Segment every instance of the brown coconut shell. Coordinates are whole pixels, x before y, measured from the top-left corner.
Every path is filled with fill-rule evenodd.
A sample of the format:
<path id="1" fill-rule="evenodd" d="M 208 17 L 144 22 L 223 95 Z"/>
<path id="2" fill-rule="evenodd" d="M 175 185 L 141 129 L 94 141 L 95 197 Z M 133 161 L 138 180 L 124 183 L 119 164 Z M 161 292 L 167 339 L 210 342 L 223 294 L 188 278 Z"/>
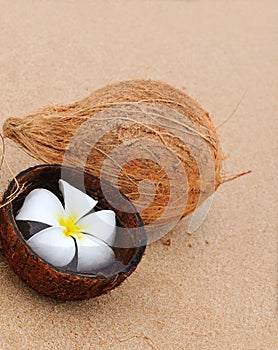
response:
<path id="1" fill-rule="evenodd" d="M 141 181 L 146 180 L 153 182 L 155 192 L 152 201 L 146 206 L 138 204 L 138 209 L 145 225 L 154 223 L 163 216 L 162 224 L 178 217 L 178 219 L 190 213 L 218 188 L 222 181 L 220 173 L 221 169 L 222 158 L 218 135 L 208 113 L 193 99 L 183 92 L 165 83 L 151 80 L 130 80 L 109 85 L 94 92 L 86 98 L 67 106 L 49 106 L 41 109 L 23 118 L 12 117 L 7 119 L 3 127 L 4 136 L 11 139 L 21 146 L 32 156 L 40 161 L 48 163 L 64 163 L 84 168 L 89 173 L 114 183 L 131 200 L 136 202 L 140 196 L 139 188 Z M 129 142 L 133 141 L 138 139 L 138 151 L 141 140 L 148 140 L 166 148 L 176 156 L 187 179 L 187 184 L 177 184 L 170 189 L 172 179 L 168 177 L 163 167 L 168 165 L 170 158 L 166 151 L 160 158 L 161 162 L 146 159 L 133 151 L 129 155 L 129 160 L 133 154 L 134 159 L 129 161 L 117 171 L 118 180 L 112 181 L 115 177 L 115 167 L 102 172 L 103 165 L 113 150 L 123 144 L 127 145 L 123 153 L 129 153 Z M 65 158 L 65 152 L 81 126 L 88 120 L 92 121 L 88 128 L 98 133 L 108 123 L 114 123 L 113 128 L 100 136 L 88 153 L 83 147 L 86 142 L 78 144 L 71 148 Z M 143 104 L 159 108 L 155 122 L 152 113 L 144 112 L 138 113 L 138 121 L 134 120 L 126 126 L 125 122 L 138 106 Z M 176 202 L 165 211 L 171 195 L 175 191 Z M 88 154 L 85 162 L 80 160 L 83 152 Z M 170 165 L 173 171 L 181 175 L 181 170 L 175 170 L 175 165 Z M 120 114 L 121 109 L 127 114 L 127 119 Z M 180 199 L 180 194 L 186 194 L 186 199 Z M 151 197 L 146 189 L 144 195 Z M 89 143 L 89 138 L 83 135 L 85 140 Z M 176 128 L 167 126 L 174 123 Z M 209 157 L 212 161 L 212 166 L 208 161 Z M 152 147 L 147 147 L 149 152 Z"/>
<path id="2" fill-rule="evenodd" d="M 121 195 L 117 190 L 107 183 L 93 176 L 73 168 L 56 165 L 42 165 L 27 170 L 17 175 L 17 180 L 22 190 L 15 200 L 0 209 L 0 241 L 3 253 L 17 275 L 32 288 L 43 295 L 64 300 L 80 300 L 98 296 L 107 292 L 119 285 L 134 271 L 141 259 L 146 247 L 146 235 L 142 221 L 135 208 L 129 200 Z M 24 232 L 20 229 L 15 217 L 27 194 L 35 188 L 46 188 L 59 196 L 58 182 L 62 175 L 63 179 L 80 189 L 85 188 L 88 195 L 98 200 L 98 204 L 101 209 L 113 209 L 117 216 L 117 231 L 114 251 L 118 259 L 113 264 L 96 274 L 82 274 L 70 271 L 64 271 L 53 266 L 40 258 L 31 250 L 26 241 Z M 12 181 L 4 195 L 3 202 L 7 200 L 16 187 L 16 182 Z M 116 208 L 110 203 L 117 203 Z"/>

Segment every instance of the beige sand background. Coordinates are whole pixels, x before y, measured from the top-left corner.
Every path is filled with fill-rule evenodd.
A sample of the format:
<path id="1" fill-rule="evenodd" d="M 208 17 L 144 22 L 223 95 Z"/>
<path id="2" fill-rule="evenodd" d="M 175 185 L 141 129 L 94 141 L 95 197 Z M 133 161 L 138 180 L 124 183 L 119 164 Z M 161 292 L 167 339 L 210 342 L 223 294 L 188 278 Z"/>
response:
<path id="1" fill-rule="evenodd" d="M 148 247 L 145 257 L 134 274 L 121 286 L 107 295 L 84 302 L 59 302 L 38 295 L 17 279 L 0 253 L 0 349 L 55 349 L 123 349 L 264 350 L 274 350 L 277 339 L 276 297 L 277 239 L 277 157 L 277 4 L 276 0 L 194 1 L 115 1 L 62 1 L 0 0 L 0 127 L 7 116 L 19 116 L 50 103 L 68 103 L 84 97 L 92 90 L 118 80 L 136 78 L 150 78 L 163 80 L 181 88 L 199 101 L 211 114 L 216 126 L 220 125 L 234 109 L 246 91 L 245 97 L 231 119 L 219 129 L 224 151 L 229 157 L 225 165 L 229 173 L 252 169 L 253 173 L 221 187 L 216 195 L 209 215 L 198 231 L 191 235 L 186 233 L 187 221 L 182 221 L 167 237 L 172 241 L 170 246 L 157 242 Z M 36 163 L 8 141 L 7 148 L 7 159 L 16 173 Z M 5 190 L 10 176 L 5 166 L 1 174 L 0 193 Z"/>

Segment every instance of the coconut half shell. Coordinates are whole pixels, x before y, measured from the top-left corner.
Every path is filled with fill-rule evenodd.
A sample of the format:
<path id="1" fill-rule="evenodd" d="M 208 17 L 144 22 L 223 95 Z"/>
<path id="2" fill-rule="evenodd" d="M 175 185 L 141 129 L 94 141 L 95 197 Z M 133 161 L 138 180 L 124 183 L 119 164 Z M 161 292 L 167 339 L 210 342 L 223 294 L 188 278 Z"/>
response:
<path id="1" fill-rule="evenodd" d="M 32 288 L 43 295 L 64 300 L 80 300 L 98 296 L 107 292 L 120 284 L 135 270 L 143 255 L 147 244 L 147 238 L 142 221 L 136 209 L 131 202 L 116 189 L 109 184 L 93 176 L 74 168 L 57 165 L 41 165 L 26 170 L 17 176 L 17 180 L 22 190 L 18 196 L 10 203 L 0 209 L 0 241 L 3 253 L 17 275 Z M 117 218 L 117 231 L 114 251 L 117 259 L 113 264 L 95 274 L 82 274 L 57 268 L 38 257 L 29 247 L 25 238 L 25 234 L 20 229 L 15 217 L 28 193 L 37 188 L 46 188 L 59 197 L 58 181 L 61 177 L 75 187 L 85 191 L 90 196 L 98 201 L 98 206 L 102 209 L 110 209 L 115 211 Z M 7 199 L 16 189 L 16 182 L 12 181 L 4 195 L 3 202 L 5 203 Z"/>

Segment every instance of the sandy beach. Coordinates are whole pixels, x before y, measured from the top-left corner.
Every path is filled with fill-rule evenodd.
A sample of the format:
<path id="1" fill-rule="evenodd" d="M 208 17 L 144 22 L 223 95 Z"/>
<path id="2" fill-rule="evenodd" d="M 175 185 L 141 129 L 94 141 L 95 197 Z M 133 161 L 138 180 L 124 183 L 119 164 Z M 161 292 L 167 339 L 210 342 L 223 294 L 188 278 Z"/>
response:
<path id="1" fill-rule="evenodd" d="M 278 4 L 273 0 L 237 0 L 233 1 L 215 0 L 151 0 L 61 1 L 0 0 L 0 131 L 6 118 L 13 116 L 23 116 L 43 106 L 51 104 L 67 104 L 85 97 L 93 90 L 117 81 L 139 78 L 147 78 L 164 81 L 184 91 L 198 101 L 210 114 L 220 136 L 223 153 L 227 156 L 223 169 L 228 175 L 251 170 L 251 174 L 220 186 L 215 195 L 210 211 L 199 229 L 191 234 L 187 233 L 188 219 L 182 220 L 165 238 L 150 245 L 136 271 L 119 287 L 107 294 L 97 298 L 78 302 L 62 302 L 39 295 L 17 278 L 0 252 L 0 348 L 4 350 L 68 350 L 242 350 L 274 350 L 277 345 L 277 200 L 278 196 L 277 177 L 277 99 L 278 95 L 277 62 Z M 10 140 L 6 140 L 6 160 L 15 174 L 38 163 Z M 0 173 L 0 194 L 4 193 L 12 177 L 5 163 Z"/>

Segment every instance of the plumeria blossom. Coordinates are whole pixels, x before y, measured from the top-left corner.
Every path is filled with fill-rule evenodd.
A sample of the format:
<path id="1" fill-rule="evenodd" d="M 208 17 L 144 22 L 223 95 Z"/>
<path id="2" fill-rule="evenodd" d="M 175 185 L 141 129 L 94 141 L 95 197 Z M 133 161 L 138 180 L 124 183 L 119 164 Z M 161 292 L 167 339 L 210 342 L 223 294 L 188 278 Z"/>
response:
<path id="1" fill-rule="evenodd" d="M 110 210 L 92 211 L 98 202 L 86 194 L 71 185 L 65 181 L 60 179 L 59 186 L 64 198 L 64 207 L 58 198 L 51 191 L 41 188 L 32 190 L 26 197 L 22 207 L 17 214 L 16 220 L 30 221 L 43 223 L 50 226 L 36 233 L 27 240 L 28 245 L 36 254 L 49 263 L 57 267 L 63 267 L 71 263 L 76 256 L 77 258 L 77 272 L 89 272 L 109 265 L 115 258 L 114 252 L 110 247 L 114 242 L 116 230 L 116 221 L 114 211 Z"/>

